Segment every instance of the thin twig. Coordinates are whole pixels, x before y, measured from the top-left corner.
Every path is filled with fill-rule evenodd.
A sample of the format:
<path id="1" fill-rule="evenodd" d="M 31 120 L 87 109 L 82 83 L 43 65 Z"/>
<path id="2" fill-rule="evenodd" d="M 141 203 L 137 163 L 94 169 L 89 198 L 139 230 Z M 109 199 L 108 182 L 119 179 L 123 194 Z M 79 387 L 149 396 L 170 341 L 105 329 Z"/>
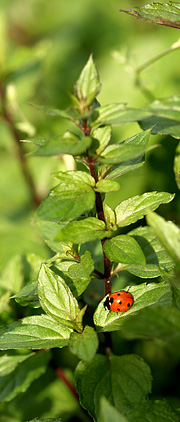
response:
<path id="1" fill-rule="evenodd" d="M 17 155 L 21 168 L 24 178 L 29 189 L 32 200 L 32 202 L 36 208 L 40 204 L 41 200 L 39 196 L 36 191 L 34 182 L 31 174 L 28 167 L 27 160 L 24 154 L 22 149 L 22 145 L 20 142 L 21 137 L 20 139 L 19 133 L 14 124 L 13 119 L 11 113 L 7 110 L 5 96 L 5 92 L 4 87 L 0 86 L 0 96 L 2 103 L 2 117 L 9 127 L 9 128 L 14 139 L 16 144 L 16 151 Z"/>

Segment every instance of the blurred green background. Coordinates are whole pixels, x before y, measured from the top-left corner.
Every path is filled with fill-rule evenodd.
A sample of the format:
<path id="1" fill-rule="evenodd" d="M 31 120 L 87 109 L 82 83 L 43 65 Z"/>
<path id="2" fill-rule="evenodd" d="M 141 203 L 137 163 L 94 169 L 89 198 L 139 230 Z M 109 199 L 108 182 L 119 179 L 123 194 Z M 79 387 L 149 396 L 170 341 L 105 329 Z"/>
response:
<path id="1" fill-rule="evenodd" d="M 146 4 L 146 1 L 121 0 L 50 0 L 1 0 L 0 9 L 0 86 L 7 90 L 7 100 L 17 128 L 26 128 L 28 133 L 18 131 L 20 139 L 27 139 L 29 134 L 47 138 L 61 133 L 68 128 L 67 122 L 42 114 L 27 103 L 41 104 L 52 107 L 65 108 L 71 104 L 68 93 L 73 91 L 73 86 L 89 56 L 92 52 L 99 71 L 102 87 L 98 100 L 103 104 L 114 102 L 125 102 L 134 107 L 142 107 L 148 100 L 135 84 L 134 69 L 173 44 L 178 39 L 178 30 L 162 27 L 137 20 L 118 11 L 119 7 L 125 9 Z M 12 132 L 3 118 L 3 104 L 1 104 L 2 117 L 0 123 L 0 236 L 1 240 L 0 257 L 0 271 L 14 254 L 33 252 L 43 257 L 47 257 L 49 253 L 34 222 L 35 208 L 32 203 L 28 187 L 22 172 L 22 164 L 18 158 L 17 147 Z M 151 143 L 159 143 L 160 147 L 149 153 L 144 167 L 121 178 L 121 189 L 119 193 L 108 195 L 108 202 L 113 206 L 122 199 L 151 190 L 163 190 L 177 193 L 173 170 L 173 157 L 178 141 L 169 137 L 151 136 Z M 142 73 L 142 82 L 155 98 L 170 96 L 178 92 L 180 79 L 179 68 L 179 49 L 150 67 Z M 64 161 L 59 157 L 39 158 L 26 156 L 27 163 L 38 193 L 41 198 L 46 196 L 51 186 L 55 184 L 51 173 L 59 169 L 65 169 Z M 119 141 L 141 131 L 138 125 L 134 123 L 114 128 L 112 141 Z M 179 224 L 179 202 L 177 196 L 173 203 L 160 208 L 160 213 Z M 29 146 L 22 144 L 24 155 L 29 151 Z"/>

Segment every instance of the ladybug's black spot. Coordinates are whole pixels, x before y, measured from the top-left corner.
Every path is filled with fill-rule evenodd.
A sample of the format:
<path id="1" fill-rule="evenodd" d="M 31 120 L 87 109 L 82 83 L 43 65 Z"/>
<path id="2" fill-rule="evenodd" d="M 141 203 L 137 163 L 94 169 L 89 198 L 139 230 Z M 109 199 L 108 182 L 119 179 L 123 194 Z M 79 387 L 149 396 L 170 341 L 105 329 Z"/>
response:
<path id="1" fill-rule="evenodd" d="M 116 301 L 121 305 L 122 304 L 121 300 Z"/>
<path id="2" fill-rule="evenodd" d="M 128 308 L 131 306 L 129 302 L 127 305 Z"/>
<path id="3" fill-rule="evenodd" d="M 122 294 L 120 292 L 116 294 L 119 296 Z"/>
<path id="4" fill-rule="evenodd" d="M 110 303 L 109 296 L 107 296 L 106 300 L 104 302 L 104 307 L 106 310 L 110 310 Z"/>
<path id="5" fill-rule="evenodd" d="M 118 309 L 116 310 L 120 312 L 120 308 L 116 308 Z"/>

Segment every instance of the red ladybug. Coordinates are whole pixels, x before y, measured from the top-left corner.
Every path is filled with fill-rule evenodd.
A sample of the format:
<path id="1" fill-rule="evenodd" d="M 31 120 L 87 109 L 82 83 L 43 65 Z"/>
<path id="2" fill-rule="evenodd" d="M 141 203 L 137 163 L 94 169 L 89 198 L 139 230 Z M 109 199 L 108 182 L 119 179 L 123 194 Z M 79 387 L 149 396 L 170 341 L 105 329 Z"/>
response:
<path id="1" fill-rule="evenodd" d="M 104 302 L 104 307 L 106 310 L 110 310 L 114 312 L 123 312 L 128 310 L 133 304 L 134 300 L 132 295 L 128 292 L 122 290 L 111 294 L 107 296 L 105 301 Z"/>

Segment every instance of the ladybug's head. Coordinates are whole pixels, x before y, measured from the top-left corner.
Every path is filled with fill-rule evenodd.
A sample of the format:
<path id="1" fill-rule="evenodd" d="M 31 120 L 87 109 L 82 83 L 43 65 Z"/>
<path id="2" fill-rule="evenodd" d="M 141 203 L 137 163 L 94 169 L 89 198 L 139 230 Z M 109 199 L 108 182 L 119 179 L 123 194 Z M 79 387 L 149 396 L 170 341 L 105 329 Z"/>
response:
<path id="1" fill-rule="evenodd" d="M 110 311 L 110 306 L 113 302 L 113 298 L 111 296 L 111 298 L 108 296 L 107 296 L 105 301 L 104 302 L 104 307 L 105 309 Z"/>

